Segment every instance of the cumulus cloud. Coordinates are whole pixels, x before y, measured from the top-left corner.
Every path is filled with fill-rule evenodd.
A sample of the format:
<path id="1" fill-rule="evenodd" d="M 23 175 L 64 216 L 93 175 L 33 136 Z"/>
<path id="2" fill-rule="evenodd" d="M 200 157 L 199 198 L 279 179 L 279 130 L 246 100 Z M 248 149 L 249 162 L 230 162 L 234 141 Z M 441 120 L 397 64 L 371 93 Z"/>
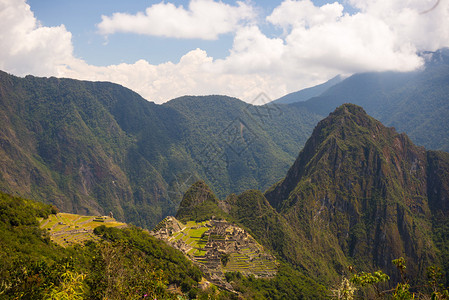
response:
<path id="1" fill-rule="evenodd" d="M 309 0 L 299 1 L 286 0 L 266 19 L 273 24 L 288 30 L 285 39 L 284 61 L 295 62 L 296 66 L 307 69 L 317 69 L 337 70 L 343 73 L 350 73 L 366 71 L 376 71 L 393 70 L 404 71 L 413 70 L 423 63 L 416 53 L 417 49 L 415 44 L 402 38 L 396 29 L 398 25 L 386 18 L 382 18 L 376 13 L 372 14 L 370 9 L 363 9 L 364 5 L 357 6 L 362 12 L 352 15 L 343 13 L 343 6 L 336 2 L 317 7 Z M 387 3 L 396 2 L 391 0 Z M 290 16 L 284 19 L 283 16 Z M 377 1 L 369 1 L 373 3 Z"/>
<path id="2" fill-rule="evenodd" d="M 343 6 L 337 2 L 330 4 L 326 4 L 320 7 L 315 6 L 311 1 L 294 1 L 288 0 L 281 3 L 281 5 L 275 8 L 271 15 L 267 17 L 267 20 L 273 24 L 281 26 L 285 29 L 292 27 L 303 27 L 307 28 L 326 23 L 332 23 L 337 22 L 339 18 L 343 15 Z"/>
<path id="3" fill-rule="evenodd" d="M 157 65 L 152 65 L 144 60 L 140 60 L 133 64 L 123 64 L 101 67 L 89 65 L 85 62 L 79 61 L 66 70 L 64 76 L 93 81 L 109 81 L 119 83 L 137 92 L 147 99 L 158 103 L 162 103 L 171 99 L 185 95 L 201 95 L 220 94 L 232 96 L 251 102 L 259 93 L 269 91 L 269 95 L 282 95 L 286 93 L 286 86 L 282 77 L 261 74 L 237 73 L 219 71 L 214 60 L 204 50 L 196 49 L 185 54 L 177 63 L 169 62 Z"/>
<path id="4" fill-rule="evenodd" d="M 378 0 L 374 1 L 362 0 L 350 0 L 351 5 L 359 9 L 362 14 L 371 16 L 387 24 L 395 35 L 397 44 L 411 44 L 420 50 L 430 50 L 430 51 L 449 46 L 449 1 L 445 0 L 418 0 L 396 1 Z"/>
<path id="5" fill-rule="evenodd" d="M 148 23 L 158 16 L 167 25 L 151 29 L 155 35 L 202 38 L 212 39 L 223 33 L 233 32 L 234 40 L 228 56 L 222 59 L 215 59 L 200 49 L 191 50 L 176 61 L 154 65 L 145 60 L 139 60 L 132 64 L 119 64 L 101 67 L 90 65 L 74 56 L 71 35 L 64 26 L 46 27 L 39 24 L 25 0 L 0 0 L 0 69 L 19 75 L 31 74 L 41 76 L 50 75 L 88 80 L 98 80 L 115 82 L 132 89 L 147 99 L 159 103 L 187 94 L 191 95 L 224 94 L 237 97 L 250 102 L 262 91 L 275 98 L 298 89 L 320 83 L 338 74 L 350 74 L 356 72 L 393 70 L 402 71 L 413 70 L 421 65 L 422 61 L 417 52 L 423 50 L 433 50 L 449 46 L 449 0 L 443 0 L 433 9 L 435 2 L 426 0 L 350 0 L 357 13 L 347 14 L 338 2 L 317 6 L 309 0 L 285 0 L 266 17 L 267 25 L 280 27 L 283 33 L 278 36 L 267 36 L 256 23 L 240 21 L 249 19 L 253 20 L 254 9 L 248 4 L 238 3 L 233 6 L 220 2 L 201 0 L 191 1 L 188 9 L 168 3 L 153 4 L 146 12 L 132 16 L 121 14 L 105 17 L 99 27 L 104 34 L 111 34 L 123 29 L 127 16 L 136 22 L 141 22 L 141 27 L 132 25 L 134 29 L 148 30 Z M 216 24 L 210 28 L 204 24 Z"/>
<path id="6" fill-rule="evenodd" d="M 29 6 L 25 1 L 5 0 L 0 0 L 0 69 L 5 70 L 19 75 L 28 74 L 53 75 L 58 74 L 62 65 L 69 62 L 72 57 L 73 47 L 71 41 L 71 33 L 67 31 L 63 25 L 56 27 L 45 27 L 41 26 L 34 16 Z"/>
<path id="7" fill-rule="evenodd" d="M 230 54 L 226 59 L 217 61 L 215 66 L 220 72 L 243 73 L 249 73 L 256 74 L 262 72 L 272 72 L 276 70 L 283 57 L 285 46 L 283 40 L 279 38 L 269 38 L 261 32 L 257 26 L 250 26 L 239 29 L 236 33 Z"/>
<path id="8" fill-rule="evenodd" d="M 102 16 L 102 22 L 97 25 L 100 33 L 107 35 L 119 32 L 135 33 L 139 34 L 177 38 L 194 38 L 210 40 L 217 39 L 219 35 L 231 32 L 237 29 L 242 21 L 247 21 L 252 19 L 255 15 L 253 9 L 250 5 L 237 1 L 237 6 L 233 6 L 220 2 L 216 2 L 212 0 L 191 0 L 187 10 L 182 6 L 177 7 L 171 3 L 166 3 L 162 2 L 151 6 L 146 9 L 145 13 L 140 12 L 134 15 L 123 13 L 115 13 L 110 17 L 106 16 Z"/>

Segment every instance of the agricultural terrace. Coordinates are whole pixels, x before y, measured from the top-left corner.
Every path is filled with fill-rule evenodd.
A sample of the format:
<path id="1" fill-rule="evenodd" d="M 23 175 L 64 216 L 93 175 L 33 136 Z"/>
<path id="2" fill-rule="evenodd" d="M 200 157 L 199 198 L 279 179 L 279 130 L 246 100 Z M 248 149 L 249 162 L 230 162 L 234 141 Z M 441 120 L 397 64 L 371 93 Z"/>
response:
<path id="1" fill-rule="evenodd" d="M 89 240 L 99 240 L 99 237 L 93 233 L 94 228 L 103 225 L 110 227 L 127 227 L 125 223 L 118 222 L 113 218 L 106 216 L 84 216 L 75 214 L 63 213 L 59 213 L 55 215 L 49 215 L 49 219 L 39 219 L 40 225 L 41 228 L 49 231 L 51 240 L 60 245 L 66 247 L 75 244 L 81 244 Z"/>
<path id="2" fill-rule="evenodd" d="M 275 275 L 277 271 L 277 263 L 272 255 L 266 252 L 262 246 L 244 230 L 239 227 L 225 221 L 212 220 L 201 222 L 188 221 L 185 225 L 173 217 L 168 217 L 157 225 L 153 231 L 153 235 L 158 238 L 166 241 L 174 247 L 182 251 L 201 267 L 208 277 L 222 279 L 225 272 L 233 272 L 238 271 L 247 275 L 253 274 L 257 277 L 271 277 Z"/>

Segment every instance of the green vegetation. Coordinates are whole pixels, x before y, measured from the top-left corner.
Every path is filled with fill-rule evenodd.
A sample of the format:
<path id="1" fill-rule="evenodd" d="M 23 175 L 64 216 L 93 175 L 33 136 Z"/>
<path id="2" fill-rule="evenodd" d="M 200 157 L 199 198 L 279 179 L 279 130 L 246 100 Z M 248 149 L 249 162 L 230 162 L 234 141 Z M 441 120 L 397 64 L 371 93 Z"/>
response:
<path id="1" fill-rule="evenodd" d="M 317 119 L 338 102 L 359 99 L 375 116 L 411 134 L 412 139 L 435 149 L 447 149 L 447 65 L 437 64 L 412 74 L 358 74 L 335 86 L 318 99 L 300 104 L 256 107 L 225 96 L 184 97 L 159 105 L 147 102 L 136 94 L 117 85 L 51 78 L 19 78 L 0 72 L 0 138 L 0 190 L 54 204 L 65 211 L 96 215 L 114 214 L 118 219 L 150 228 L 179 207 L 177 216 L 186 224 L 170 237 L 172 242 L 188 246 L 187 255 L 206 265 L 207 242 L 224 243 L 227 233 L 219 231 L 208 234 L 208 219 L 232 221 L 251 235 L 281 262 L 274 278 L 255 278 L 265 271 L 274 271 L 279 265 L 258 255 L 253 248 L 240 245 L 239 252 L 213 252 L 214 263 L 226 272 L 226 289 L 238 291 L 244 298 L 265 299 L 329 298 L 328 286 L 347 291 L 337 295 L 341 298 L 374 296 L 389 288 L 391 297 L 406 299 L 422 294 L 444 299 L 448 285 L 449 261 L 449 154 L 415 146 L 405 134 L 400 134 L 368 116 L 362 108 L 351 104 L 342 105 L 317 125 L 308 142 L 304 143 Z M 202 291 L 198 286 L 204 274 L 178 251 L 155 239 L 138 227 L 110 228 L 122 224 L 68 214 L 57 214 L 56 207 L 0 193 L 0 296 L 7 299 L 26 298 L 115 298 L 122 299 L 148 296 L 169 299 L 177 293 L 186 297 L 233 299 L 239 296 L 210 284 Z M 365 272 L 338 282 L 348 265 Z M 283 180 L 278 181 L 284 174 L 303 144 L 303 149 Z M 406 262 L 392 259 L 403 256 L 407 261 L 407 280 L 403 280 Z M 251 188 L 265 189 L 277 182 L 264 193 Z M 430 283 L 423 279 L 428 268 Z M 355 284 L 362 289 L 352 291 Z"/>
<path id="2" fill-rule="evenodd" d="M 176 218 L 183 222 L 192 221 L 200 222 L 211 219 L 212 217 L 220 219 L 225 217 L 227 215 L 219 207 L 217 198 L 204 181 L 198 181 L 191 186 L 185 193 L 177 211 Z"/>
<path id="3" fill-rule="evenodd" d="M 174 215 L 187 187 L 199 179 L 203 179 L 221 200 L 231 193 L 240 193 L 249 189 L 265 190 L 283 177 L 318 121 L 341 104 L 349 101 L 363 106 L 370 113 L 386 124 L 407 132 L 413 141 L 432 149 L 448 150 L 448 120 L 447 81 L 448 67 L 447 60 L 430 65 L 422 72 L 357 74 L 332 87 L 320 97 L 302 103 L 258 106 L 249 105 L 237 99 L 223 96 L 182 97 L 161 105 L 148 102 L 132 91 L 111 83 L 87 82 L 66 79 L 26 77 L 18 78 L 1 72 L 0 124 L 2 165 L 0 171 L 0 189 L 5 192 L 54 204 L 63 211 L 82 214 L 103 215 L 112 211 L 118 220 L 149 228 L 155 225 L 167 215 Z M 447 51 L 440 54 L 447 57 Z"/>
<path id="4" fill-rule="evenodd" d="M 328 298 L 328 292 L 324 286 L 312 280 L 311 278 L 292 268 L 286 264 L 282 264 L 279 268 L 279 272 L 274 278 L 269 280 L 265 279 L 257 279 L 253 276 L 244 276 L 239 272 L 229 272 L 225 274 L 227 280 L 233 287 L 237 291 L 242 294 L 243 299 L 324 299 Z"/>
<path id="5" fill-rule="evenodd" d="M 171 241 L 175 242 L 179 240 L 183 240 L 188 246 L 192 248 L 192 249 L 189 253 L 193 255 L 202 256 L 204 252 L 200 250 L 206 245 L 207 239 L 204 233 L 208 231 L 209 227 L 208 228 L 209 222 L 206 221 L 197 223 L 198 222 L 190 221 L 186 223 L 186 224 L 182 232 L 173 233 L 173 237 L 169 239 L 170 243 Z"/>
<path id="6" fill-rule="evenodd" d="M 84 245 L 77 244 L 63 248 L 51 242 L 47 230 L 40 230 L 38 219 L 45 222 L 51 214 L 56 212 L 54 207 L 36 202 L 0 193 L 0 298 L 5 299 L 131 299 L 140 298 L 144 295 L 165 299 L 175 299 L 176 295 L 168 290 L 168 285 L 174 285 L 180 288 L 178 292 L 194 298 L 198 293 L 198 283 L 201 279 L 201 272 L 186 259 L 182 253 L 157 240 L 144 231 L 133 226 L 121 229 L 101 225 L 94 230 L 102 238 L 100 242 L 89 241 Z"/>
<path id="7" fill-rule="evenodd" d="M 446 203 L 448 190 L 446 178 L 449 160 L 444 153 L 427 152 L 422 148 L 414 146 L 405 134 L 399 134 L 367 115 L 362 108 L 354 105 L 344 105 L 318 124 L 312 136 L 285 178 L 264 194 L 256 190 L 249 190 L 238 195 L 232 194 L 222 202 L 210 201 L 214 209 L 224 209 L 223 216 L 232 220 L 247 230 L 261 243 L 310 280 L 332 286 L 348 264 L 356 268 L 369 270 L 380 268 L 391 275 L 393 281 L 401 280 L 394 264 L 384 259 L 395 255 L 403 255 L 409 262 L 410 286 L 422 286 L 426 268 L 442 260 L 444 266 L 447 245 L 443 219 L 435 219 L 433 225 L 429 217 L 433 212 L 443 217 L 449 207 Z M 238 254 L 231 254 L 225 268 L 232 274 L 238 270 L 243 271 L 247 269 L 246 261 Z M 184 199 L 192 211 L 203 204 L 205 198 L 189 190 Z M 384 273 L 359 273 L 359 282 L 386 281 Z M 426 186 L 436 195 L 428 198 Z M 398 292 L 403 291 L 405 296 L 406 285 L 402 285 Z M 431 232 L 438 233 L 433 238 L 439 242 L 433 243 Z M 239 282 L 245 286 L 247 278 Z M 348 287 L 349 281 L 341 284 Z"/>
<path id="8" fill-rule="evenodd" d="M 383 270 L 370 273 L 359 273 L 351 280 L 341 281 L 339 289 L 349 288 L 354 284 L 372 286 L 366 291 L 361 291 L 361 297 L 371 297 L 386 287 L 391 289 L 387 274 L 391 274 L 391 281 L 401 282 L 391 294 L 405 299 L 414 294 L 428 292 L 418 287 L 425 286 L 425 272 L 429 266 L 441 264 L 446 269 L 447 254 L 446 217 L 449 207 L 447 203 L 449 192 L 447 177 L 449 167 L 449 157 L 446 153 L 429 151 L 414 145 L 405 134 L 398 134 L 394 129 L 385 127 L 379 122 L 368 116 L 362 108 L 354 105 L 347 104 L 338 108 L 327 118 L 319 123 L 286 177 L 263 194 L 256 190 L 249 190 L 238 195 L 232 194 L 223 201 L 209 200 L 214 210 L 222 208 L 224 217 L 232 220 L 247 230 L 260 242 L 311 282 L 319 282 L 327 286 L 337 285 L 336 280 L 349 264 L 358 270 Z M 268 297 L 265 288 L 255 295 L 250 277 L 237 278 L 236 271 L 244 272 L 248 268 L 246 259 L 239 254 L 234 253 L 222 260 L 226 262 L 227 277 L 236 290 L 256 298 Z M 202 206 L 205 198 L 189 190 L 184 200 L 191 210 Z M 395 271 L 402 261 L 387 260 L 400 255 L 408 259 L 408 282 L 402 281 L 403 274 Z M 279 273 L 270 283 L 280 277 Z M 191 214 L 188 219 L 196 219 Z"/>
<path id="9" fill-rule="evenodd" d="M 385 258 L 402 255 L 408 259 L 413 280 L 417 280 L 427 267 L 438 262 L 438 251 L 431 239 L 432 227 L 427 199 L 426 150 L 416 146 L 403 134 L 399 134 L 393 129 L 384 127 L 381 123 L 370 117 L 358 106 L 347 104 L 340 107 L 318 124 L 295 163 L 287 174 L 286 178 L 267 191 L 265 195 L 272 206 L 287 220 L 289 230 L 281 231 L 294 233 L 287 236 L 288 244 L 294 244 L 298 250 L 281 251 L 288 261 L 301 262 L 302 266 L 326 282 L 330 282 L 347 264 L 352 264 L 359 269 L 370 269 L 374 266 L 392 274 L 396 267 Z M 322 257 L 313 262 L 320 263 L 319 267 L 305 264 L 307 257 Z"/>
<path id="10" fill-rule="evenodd" d="M 271 255 L 249 235 L 241 228 L 226 221 L 213 219 L 201 222 L 189 221 L 185 224 L 181 223 L 173 217 L 170 217 L 165 220 L 156 226 L 157 230 L 153 230 L 154 236 L 167 242 L 174 247 L 181 250 L 185 254 L 203 270 L 206 275 L 217 280 L 215 283 L 223 285 L 224 273 L 229 272 L 240 272 L 245 275 L 252 275 L 258 277 L 271 278 L 275 276 L 277 272 L 277 263 L 274 257 Z M 203 202 L 196 202 L 201 206 Z"/>
<path id="11" fill-rule="evenodd" d="M 108 227 L 125 227 L 126 223 L 116 222 L 114 218 L 106 217 L 101 217 L 83 216 L 74 214 L 62 213 L 58 213 L 49 216 L 47 219 L 41 219 L 40 228 L 48 231 L 52 241 L 64 247 L 65 246 L 76 244 L 81 244 L 89 240 L 99 240 L 99 237 L 92 232 L 98 226 L 104 225 Z"/>
<path id="12" fill-rule="evenodd" d="M 201 279 L 201 272 L 178 251 L 151 237 L 144 231 L 133 226 L 122 229 L 100 225 L 93 231 L 101 238 L 101 242 L 88 241 L 84 246 L 78 244 L 64 248 L 52 243 L 46 230 L 39 230 L 38 218 L 42 224 L 56 217 L 49 214 L 56 211 L 54 207 L 0 193 L 1 204 L 0 209 L 1 249 L 0 253 L 1 275 L 1 287 L 0 294 L 3 299 L 14 299 L 18 297 L 32 299 L 54 298 L 87 299 L 135 299 L 145 295 L 165 299 L 175 299 L 174 289 L 168 289 L 169 285 L 176 285 L 186 298 L 207 299 L 212 296 L 217 299 L 238 299 L 235 293 L 218 290 L 212 286 L 204 290 L 198 289 L 198 283 Z M 283 263 L 274 279 L 257 279 L 252 276 L 246 277 L 237 272 L 234 278 L 226 276 L 231 285 L 247 299 L 261 299 L 265 298 L 276 299 L 300 299 L 308 296 L 322 298 L 325 294 L 325 289 Z M 197 227 L 189 232 L 196 239 L 204 231 L 200 227 L 206 223 L 189 222 L 186 226 Z M 67 215 L 63 220 L 86 220 L 86 218 Z M 249 249 L 241 249 L 249 255 Z"/>
<path id="13" fill-rule="evenodd" d="M 352 272 L 350 279 L 343 277 L 342 281 L 335 289 L 331 290 L 334 299 L 343 299 L 347 300 L 363 298 L 388 299 L 401 300 L 424 299 L 440 299 L 442 300 L 449 299 L 449 291 L 445 289 L 442 282 L 443 276 L 439 269 L 433 266 L 428 268 L 427 273 L 427 284 L 416 287 L 411 287 L 406 275 L 406 263 L 405 258 L 401 257 L 392 261 L 396 267 L 400 274 L 400 280 L 394 288 L 387 288 L 390 286 L 383 284 L 390 280 L 389 276 L 380 270 L 372 273 L 361 272 L 357 274 L 352 267 L 347 268 Z M 374 288 L 374 293 L 368 288 Z"/>
<path id="14" fill-rule="evenodd" d="M 175 231 L 163 236 L 164 228 L 175 228 L 170 222 L 174 221 L 165 220 L 157 226 L 156 235 L 174 245 L 181 248 L 183 252 L 190 256 L 206 273 L 212 272 L 216 279 L 220 274 L 219 269 L 223 271 L 223 278 L 228 284 L 225 288 L 234 290 L 245 299 L 305 299 L 309 298 L 318 299 L 325 298 L 327 292 L 325 286 L 318 283 L 303 273 L 294 269 L 287 263 L 279 263 L 272 258 L 263 247 L 244 234 L 239 238 L 233 233 L 237 232 L 242 233 L 242 229 L 228 223 L 224 226 L 226 234 L 222 235 L 216 232 L 213 220 L 199 223 L 192 221 L 182 225 L 179 232 Z M 236 249 L 228 249 L 229 243 L 214 247 L 221 254 L 216 258 L 209 256 L 208 251 L 195 250 L 192 254 L 188 249 L 192 247 L 204 248 L 206 241 L 210 246 L 218 241 L 228 241 L 231 245 L 235 240 L 240 246 Z M 227 294 L 222 291 L 216 299 L 239 299 L 236 293 Z M 206 229 L 199 240 L 193 237 L 198 235 Z M 184 246 L 179 244 L 179 239 L 184 241 L 188 244 Z M 220 286 L 226 286 L 220 279 L 216 284 Z M 221 227 L 225 224 L 219 221 Z M 246 240 L 251 241 L 246 244 Z"/>
<path id="15" fill-rule="evenodd" d="M 90 215 L 107 215 L 111 210 L 117 220 L 148 228 L 152 228 L 167 215 L 174 215 L 185 191 L 192 184 L 201 178 L 222 198 L 232 192 L 241 192 L 249 188 L 264 189 L 281 178 L 293 160 L 319 118 L 303 109 L 283 109 L 270 110 L 249 105 L 237 99 L 223 96 L 185 97 L 160 105 L 149 102 L 130 90 L 115 84 L 103 82 L 86 82 L 67 79 L 27 77 L 19 78 L 0 71 L 0 83 L 2 90 L 0 97 L 0 134 L 1 138 L 0 155 L 3 159 L 0 168 L 0 190 L 13 194 L 53 204 L 65 212 Z"/>

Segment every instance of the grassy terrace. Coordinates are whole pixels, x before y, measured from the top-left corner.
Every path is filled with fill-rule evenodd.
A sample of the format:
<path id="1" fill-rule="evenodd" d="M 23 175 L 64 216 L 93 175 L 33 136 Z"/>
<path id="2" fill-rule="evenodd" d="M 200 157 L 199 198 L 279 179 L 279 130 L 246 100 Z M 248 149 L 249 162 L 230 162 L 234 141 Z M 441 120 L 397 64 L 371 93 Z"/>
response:
<path id="1" fill-rule="evenodd" d="M 77 243 L 83 243 L 88 240 L 98 240 L 97 236 L 93 234 L 93 229 L 101 225 L 104 225 L 108 227 L 123 227 L 127 225 L 124 223 L 118 222 L 111 218 L 105 217 L 100 218 L 92 216 L 83 216 L 75 214 L 63 213 L 59 213 L 55 215 L 50 215 L 48 219 L 39 219 L 40 227 L 49 231 L 52 241 L 64 247 Z"/>
<path id="2" fill-rule="evenodd" d="M 250 256 L 245 255 L 247 254 L 231 253 L 230 260 L 224 268 L 224 272 L 229 272 L 238 271 L 244 273 L 251 273 L 256 275 L 260 275 L 269 272 L 276 272 L 277 267 L 275 261 L 257 257 L 254 259 L 250 259 Z"/>
<path id="3" fill-rule="evenodd" d="M 188 245 L 193 248 L 187 253 L 198 256 L 204 256 L 206 251 L 197 250 L 197 248 L 203 249 L 207 242 L 207 238 L 202 238 L 203 235 L 209 228 L 205 225 L 209 222 L 203 222 L 197 223 L 190 220 L 185 226 L 183 230 L 174 234 L 171 241 L 176 241 L 181 239 Z"/>
<path id="4" fill-rule="evenodd" d="M 239 271 L 245 274 L 253 274 L 257 276 L 270 277 L 277 273 L 277 263 L 273 257 L 267 255 L 262 246 L 256 242 L 253 238 L 240 234 L 236 234 L 236 228 L 231 225 L 228 226 L 224 232 L 219 233 L 212 227 L 214 223 L 211 221 L 199 222 L 190 221 L 185 224 L 179 223 L 181 230 L 176 232 L 171 232 L 169 236 L 165 237 L 170 243 L 179 244 L 179 241 L 183 241 L 186 246 L 182 246 L 186 254 L 193 258 L 195 262 L 207 268 L 211 268 L 210 271 L 214 273 L 218 271 L 224 272 Z M 217 271 L 216 260 L 216 255 L 214 265 L 210 265 L 211 260 L 206 256 L 207 251 L 203 250 L 208 242 L 214 245 L 219 244 L 219 251 L 226 251 L 230 256 L 226 266 L 220 265 Z M 172 228 L 172 225 L 168 224 L 169 219 L 162 221 L 154 230 L 155 232 L 165 227 Z M 238 242 L 234 239 L 239 235 Z M 228 242 L 233 244 L 227 244 Z"/>

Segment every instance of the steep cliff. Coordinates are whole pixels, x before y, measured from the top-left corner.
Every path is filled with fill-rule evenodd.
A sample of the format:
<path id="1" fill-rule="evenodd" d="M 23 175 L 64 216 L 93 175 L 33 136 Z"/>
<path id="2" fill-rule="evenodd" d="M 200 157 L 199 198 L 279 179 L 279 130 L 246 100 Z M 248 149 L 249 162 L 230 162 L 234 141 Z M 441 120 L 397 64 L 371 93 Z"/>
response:
<path id="1" fill-rule="evenodd" d="M 422 274 L 428 265 L 437 261 L 437 252 L 432 240 L 432 212 L 429 206 L 442 207 L 447 201 L 442 194 L 429 203 L 428 187 L 434 185 L 437 193 L 445 193 L 441 185 L 447 185 L 447 177 L 437 176 L 441 182 L 427 173 L 439 166 L 428 167 L 428 157 L 433 155 L 423 148 L 414 145 L 405 134 L 399 134 L 392 128 L 388 128 L 366 114 L 362 108 L 351 104 L 346 104 L 339 107 L 325 119 L 318 123 L 313 133 L 285 178 L 268 190 L 265 195 L 273 207 L 286 218 L 293 230 L 304 236 L 307 245 L 339 269 L 345 263 L 350 263 L 365 269 L 381 268 L 394 277 L 397 273 L 391 262 L 394 258 L 405 256 L 409 262 L 408 266 L 410 274 Z"/>

